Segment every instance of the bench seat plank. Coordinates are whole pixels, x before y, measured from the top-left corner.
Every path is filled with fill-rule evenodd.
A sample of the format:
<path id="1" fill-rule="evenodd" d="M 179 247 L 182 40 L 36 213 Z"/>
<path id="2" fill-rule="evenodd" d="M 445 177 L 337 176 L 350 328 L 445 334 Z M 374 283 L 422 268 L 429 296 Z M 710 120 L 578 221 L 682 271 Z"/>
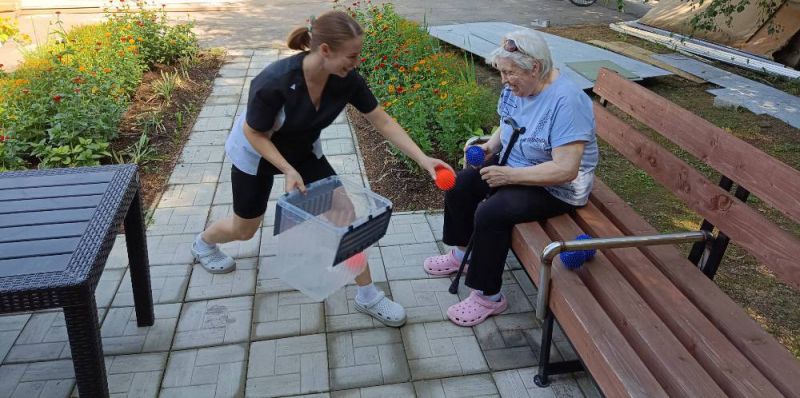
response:
<path id="1" fill-rule="evenodd" d="M 703 368 L 624 277 L 611 263 L 602 252 L 598 252 L 595 258 L 576 272 L 593 296 L 663 387 L 671 396 L 690 397 L 725 397 L 726 394 Z M 544 227 L 553 241 L 570 240 L 582 232 L 570 215 L 566 214 L 546 220 Z M 553 267 L 564 267 L 558 261 Z M 780 397 L 776 390 L 772 397 Z"/>
<path id="2" fill-rule="evenodd" d="M 788 350 L 769 334 L 711 280 L 706 277 L 698 277 L 697 268 L 674 246 L 652 246 L 640 249 L 642 253 L 689 299 L 718 330 L 726 336 L 729 340 L 785 396 L 796 396 L 800 388 L 800 362 Z M 602 181 L 596 178 L 591 201 L 624 235 L 644 235 L 659 234 L 657 230 L 648 223 L 623 200 L 606 186 Z"/>
<path id="3" fill-rule="evenodd" d="M 664 397 L 668 395 L 628 343 L 623 335 L 608 317 L 581 280 L 576 274 L 565 270 L 559 266 L 555 266 L 552 273 L 553 277 L 550 307 L 565 333 L 569 337 L 587 369 L 607 396 Z M 538 285 L 538 276 L 541 252 L 550 239 L 540 225 L 536 223 L 517 224 L 512 233 L 512 247 L 531 279 Z"/>
<path id="4" fill-rule="evenodd" d="M 741 397 L 778 397 L 783 396 L 763 374 L 755 367 L 749 361 L 685 295 L 640 251 L 636 247 L 603 251 L 605 256 L 637 291 L 659 317 L 705 370 L 725 392 L 728 396 Z M 574 218 L 582 230 L 592 236 L 613 237 L 625 236 L 591 201 L 588 205 L 576 211 Z M 685 267 L 685 272 L 696 278 L 706 278 L 697 267 Z M 588 267 L 596 267 L 591 262 Z"/>

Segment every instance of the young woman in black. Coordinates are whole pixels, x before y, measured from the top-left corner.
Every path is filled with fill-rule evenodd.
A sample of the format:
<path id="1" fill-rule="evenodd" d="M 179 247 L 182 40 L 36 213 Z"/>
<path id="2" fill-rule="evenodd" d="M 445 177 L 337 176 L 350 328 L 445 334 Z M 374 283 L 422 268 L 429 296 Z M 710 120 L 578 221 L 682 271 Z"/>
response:
<path id="1" fill-rule="evenodd" d="M 234 216 L 217 221 L 196 237 L 192 250 L 195 259 L 208 271 L 214 273 L 231 272 L 235 267 L 234 259 L 222 252 L 216 245 L 236 240 L 249 240 L 261 226 L 275 174 L 285 175 L 285 191 L 306 190 L 304 185 L 336 174 L 321 152 L 319 141 L 321 130 L 332 123 L 348 103 L 358 109 L 381 134 L 435 178 L 436 167 L 452 168 L 445 163 L 424 154 L 398 123 L 383 110 L 356 68 L 360 64 L 363 31 L 356 21 L 342 11 L 330 11 L 313 20 L 310 26 L 293 30 L 288 39 L 288 47 L 302 52 L 270 64 L 251 83 L 247 110 L 236 122 L 226 143 L 226 152 L 233 164 L 231 172 Z M 386 325 L 400 327 L 406 319 L 403 307 L 387 298 L 374 286 L 368 267 L 355 279 L 359 289 L 355 299 L 356 308 L 374 317 Z"/>

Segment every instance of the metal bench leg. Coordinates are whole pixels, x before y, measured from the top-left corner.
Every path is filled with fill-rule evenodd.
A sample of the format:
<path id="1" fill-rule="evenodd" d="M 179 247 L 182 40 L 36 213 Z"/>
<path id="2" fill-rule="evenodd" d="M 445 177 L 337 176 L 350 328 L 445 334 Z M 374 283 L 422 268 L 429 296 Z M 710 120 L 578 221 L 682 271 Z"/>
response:
<path id="1" fill-rule="evenodd" d="M 130 266 L 131 281 L 138 327 L 152 326 L 154 322 L 154 311 L 149 270 L 149 264 L 144 221 L 140 191 L 136 192 L 124 220 L 127 249 Z"/>
<path id="2" fill-rule="evenodd" d="M 89 291 L 84 294 L 84 305 L 64 307 L 64 313 L 73 361 L 74 369 L 79 393 L 81 397 L 108 397 L 109 393 L 102 346 L 99 321 L 95 299 L 93 292 Z"/>
<path id="3" fill-rule="evenodd" d="M 558 374 L 578 372 L 584 370 L 582 363 L 579 360 L 565 361 L 554 363 L 550 363 L 550 353 L 552 341 L 552 335 L 554 323 L 554 317 L 549 308 L 546 312 L 542 328 L 542 335 L 540 348 L 539 367 L 539 372 L 534 378 L 534 383 L 540 387 L 545 387 L 549 386 L 549 376 Z"/>

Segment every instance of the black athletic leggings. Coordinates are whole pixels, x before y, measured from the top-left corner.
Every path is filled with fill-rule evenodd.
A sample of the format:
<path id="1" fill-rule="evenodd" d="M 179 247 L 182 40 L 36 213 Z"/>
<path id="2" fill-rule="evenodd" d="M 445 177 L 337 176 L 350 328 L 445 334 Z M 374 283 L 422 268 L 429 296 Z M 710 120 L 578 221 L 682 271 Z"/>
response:
<path id="1" fill-rule="evenodd" d="M 554 197 L 543 188 L 536 186 L 502 186 L 486 201 L 482 201 L 490 190 L 488 184 L 481 179 L 479 170 L 469 167 L 458 173 L 456 186 L 446 193 L 443 234 L 443 243 L 453 246 L 468 246 L 471 234 L 475 234 L 469 269 L 465 282 L 467 286 L 482 291 L 488 295 L 498 294 L 502 284 L 502 275 L 507 254 L 511 244 L 511 233 L 514 225 L 519 223 L 543 220 L 572 211 L 575 207 Z M 493 163 L 497 162 L 496 156 Z"/>

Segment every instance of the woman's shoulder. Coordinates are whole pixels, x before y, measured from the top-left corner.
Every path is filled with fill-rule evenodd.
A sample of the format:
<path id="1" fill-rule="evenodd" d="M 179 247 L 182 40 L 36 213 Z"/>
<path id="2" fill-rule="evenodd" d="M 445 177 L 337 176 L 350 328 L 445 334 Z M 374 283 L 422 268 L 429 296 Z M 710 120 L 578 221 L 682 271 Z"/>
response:
<path id="1" fill-rule="evenodd" d="M 254 78 L 251 84 L 251 89 L 272 88 L 282 87 L 302 72 L 302 58 L 306 55 L 303 53 L 299 53 L 289 57 L 283 58 L 269 64 Z"/>

